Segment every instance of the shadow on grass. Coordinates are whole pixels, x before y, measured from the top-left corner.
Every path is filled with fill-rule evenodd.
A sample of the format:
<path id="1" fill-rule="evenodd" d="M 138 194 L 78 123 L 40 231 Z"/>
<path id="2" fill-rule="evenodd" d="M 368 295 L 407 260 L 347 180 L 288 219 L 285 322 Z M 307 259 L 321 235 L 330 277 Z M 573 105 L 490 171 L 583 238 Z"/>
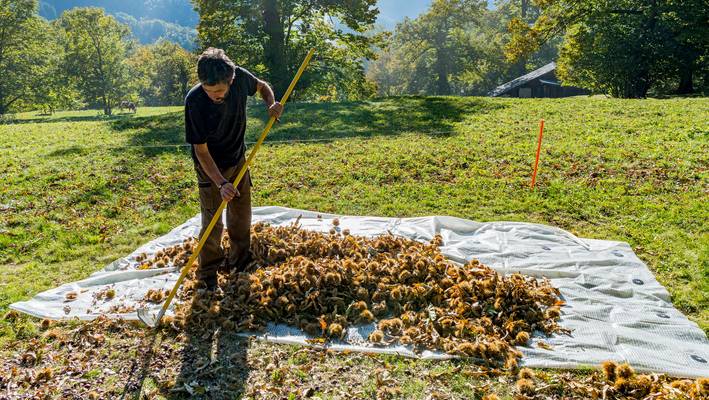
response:
<path id="1" fill-rule="evenodd" d="M 87 154 L 91 150 L 89 150 L 84 147 L 80 146 L 71 146 L 71 147 L 59 149 L 52 152 L 47 155 L 50 157 L 57 157 L 74 156 Z"/>
<path id="2" fill-rule="evenodd" d="M 394 136 L 406 133 L 415 133 L 433 136 L 451 136 L 456 134 L 456 125 L 471 115 L 487 113 L 506 106 L 483 98 L 443 97 L 399 97 L 356 102 L 326 103 L 288 103 L 281 123 L 275 125 L 266 141 L 302 141 L 315 140 L 324 141 L 351 138 L 386 136 Z M 117 132 L 130 131 L 129 146 L 145 146 L 144 151 L 147 156 L 155 156 L 163 152 L 174 151 L 171 146 L 185 145 L 183 112 L 175 112 L 154 116 L 119 119 L 111 123 L 111 128 Z M 267 119 L 264 107 L 260 104 L 251 104 L 249 108 L 249 121 L 247 125 L 246 142 L 255 142 L 261 134 L 262 123 L 255 123 L 256 119 L 263 122 Z M 167 146 L 162 148 L 149 146 Z"/>
<path id="3" fill-rule="evenodd" d="M 242 398 L 250 371 L 247 361 L 249 340 L 223 328 L 214 322 L 217 318 L 204 320 L 205 312 L 201 309 L 199 296 L 208 302 L 208 307 L 219 305 L 222 301 L 207 295 L 196 295 L 192 300 L 184 329 L 177 337 L 175 331 L 162 331 L 154 330 L 146 337 L 141 354 L 133 362 L 120 399 L 143 400 L 153 387 L 168 399 L 208 399 L 213 400 Z M 166 363 L 177 364 L 179 368 L 173 384 L 168 387 L 156 386 L 156 381 Z M 166 335 L 174 338 L 180 347 L 175 357 L 166 358 L 162 338 Z M 222 315 L 219 319 L 228 319 L 229 315 Z"/>
<path id="4" fill-rule="evenodd" d="M 0 121 L 0 124 L 8 124 L 6 125 L 19 124 L 46 123 L 73 122 L 106 121 L 118 121 L 132 118 L 134 114 L 130 113 L 119 113 L 108 116 L 101 113 L 102 114 L 91 115 L 69 116 L 44 116 L 29 118 L 24 118 L 20 119 L 16 118 L 12 118 L 5 121 Z"/>
<path id="5" fill-rule="evenodd" d="M 215 321 L 230 319 L 228 313 L 222 315 L 218 318 L 204 320 L 205 313 L 200 309 L 198 296 L 194 296 L 190 310 L 187 315 L 187 321 L 184 333 L 185 338 L 183 346 L 180 352 L 180 369 L 169 399 L 203 398 L 212 399 L 233 399 L 240 398 L 243 393 L 249 373 L 247 358 L 248 350 L 248 339 L 239 336 L 233 331 L 224 329 Z M 205 297 L 204 300 L 208 300 L 208 307 L 221 306 L 221 300 Z"/>
<path id="6" fill-rule="evenodd" d="M 394 136 L 405 133 L 415 133 L 433 136 L 451 136 L 456 134 L 456 125 L 473 114 L 483 114 L 504 106 L 485 99 L 476 98 L 432 97 L 399 97 L 357 102 L 327 103 L 300 103 L 287 106 L 288 113 L 282 118 L 283 122 L 269 136 L 269 140 L 325 140 L 358 137 Z M 265 113 L 259 107 L 255 115 L 265 119 Z M 255 141 L 259 133 L 246 139 Z"/>
<path id="7" fill-rule="evenodd" d="M 144 347 L 141 351 L 141 356 L 134 359 L 129 372 L 129 376 L 120 399 L 122 400 L 129 399 L 141 399 L 141 395 L 145 387 L 146 381 L 150 374 L 151 366 L 155 357 L 155 348 L 162 343 L 162 335 L 156 330 L 152 330 L 147 337 L 146 343 L 144 343 Z"/>

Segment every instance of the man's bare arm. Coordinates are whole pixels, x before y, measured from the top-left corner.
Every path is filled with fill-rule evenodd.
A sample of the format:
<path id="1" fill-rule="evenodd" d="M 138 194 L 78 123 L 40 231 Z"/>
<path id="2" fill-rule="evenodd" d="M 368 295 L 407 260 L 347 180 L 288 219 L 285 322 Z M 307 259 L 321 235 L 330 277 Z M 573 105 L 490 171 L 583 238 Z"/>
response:
<path id="1" fill-rule="evenodd" d="M 207 144 L 194 144 L 195 153 L 203 170 L 216 185 L 220 185 L 225 182 L 226 182 L 220 189 L 221 196 L 225 201 L 229 201 L 236 197 L 240 196 L 240 194 L 236 188 L 222 175 L 208 150 Z"/>
<path id="2" fill-rule="evenodd" d="M 283 107 L 279 102 L 275 100 L 274 92 L 271 88 L 266 82 L 259 79 L 257 82 L 257 90 L 261 96 L 268 109 L 269 117 L 275 117 L 278 121 L 283 111 Z"/>

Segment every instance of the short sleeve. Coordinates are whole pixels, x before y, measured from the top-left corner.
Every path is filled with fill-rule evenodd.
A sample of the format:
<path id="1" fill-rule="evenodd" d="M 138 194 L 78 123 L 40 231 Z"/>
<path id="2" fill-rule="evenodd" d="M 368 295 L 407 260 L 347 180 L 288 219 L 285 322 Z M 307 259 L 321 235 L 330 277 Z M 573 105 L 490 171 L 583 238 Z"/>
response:
<path id="1" fill-rule="evenodd" d="M 249 96 L 253 96 L 257 90 L 257 79 L 251 72 L 246 69 L 241 67 L 237 67 L 240 73 L 240 77 L 246 90 L 246 92 Z"/>
<path id="2" fill-rule="evenodd" d="M 201 114 L 198 107 L 194 104 L 190 104 L 190 102 L 185 102 L 185 126 L 186 142 L 192 144 L 203 144 L 207 142 L 205 135 L 203 133 L 205 125 L 203 122 Z"/>

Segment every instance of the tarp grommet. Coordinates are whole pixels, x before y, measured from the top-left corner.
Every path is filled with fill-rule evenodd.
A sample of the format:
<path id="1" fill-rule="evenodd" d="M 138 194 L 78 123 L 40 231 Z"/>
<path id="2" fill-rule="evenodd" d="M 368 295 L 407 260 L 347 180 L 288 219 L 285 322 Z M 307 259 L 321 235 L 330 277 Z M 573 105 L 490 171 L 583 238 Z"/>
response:
<path id="1" fill-rule="evenodd" d="M 694 354 L 690 356 L 692 359 L 700 363 L 706 364 L 707 362 L 707 360 L 697 355 L 694 355 Z"/>

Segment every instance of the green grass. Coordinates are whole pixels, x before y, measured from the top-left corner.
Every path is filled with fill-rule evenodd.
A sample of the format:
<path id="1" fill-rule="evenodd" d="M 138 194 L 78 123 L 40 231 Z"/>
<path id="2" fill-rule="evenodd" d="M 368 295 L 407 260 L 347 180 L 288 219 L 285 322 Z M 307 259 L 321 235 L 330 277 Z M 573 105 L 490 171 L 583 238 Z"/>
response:
<path id="1" fill-rule="evenodd" d="M 451 215 L 482 221 L 503 220 L 535 222 L 558 226 L 582 237 L 627 241 L 668 289 L 676 306 L 709 332 L 709 132 L 709 108 L 706 99 L 634 100 L 587 98 L 529 100 L 438 97 L 406 97 L 353 103 L 289 104 L 282 123 L 275 128 L 253 166 L 254 205 L 278 205 L 347 214 L 395 216 Z M 16 115 L 13 123 L 0 125 L 0 182 L 0 311 L 43 290 L 84 277 L 198 213 L 195 179 L 188 150 L 184 145 L 181 107 L 140 109 L 136 115 L 122 114 L 107 118 L 94 111 L 62 112 L 49 117 L 29 113 Z M 539 118 L 547 120 L 537 191 L 528 190 Z M 263 107 L 255 102 L 251 107 L 247 141 L 255 141 L 264 123 Z M 14 327 L 0 321 L 0 341 L 33 334 L 32 327 Z"/>

